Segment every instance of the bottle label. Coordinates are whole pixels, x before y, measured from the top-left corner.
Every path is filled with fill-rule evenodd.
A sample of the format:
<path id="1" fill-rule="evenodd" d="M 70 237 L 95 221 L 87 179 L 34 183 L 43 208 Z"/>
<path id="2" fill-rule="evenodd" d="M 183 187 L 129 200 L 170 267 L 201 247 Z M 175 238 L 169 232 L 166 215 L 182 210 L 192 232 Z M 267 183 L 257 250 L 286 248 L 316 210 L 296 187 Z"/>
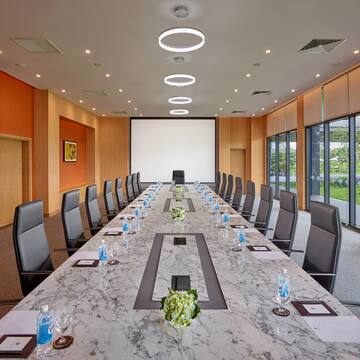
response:
<path id="1" fill-rule="evenodd" d="M 51 321 L 48 319 L 41 319 L 40 322 L 38 330 L 37 339 L 37 344 L 42 345 L 48 344 L 52 339 L 51 325 Z"/>

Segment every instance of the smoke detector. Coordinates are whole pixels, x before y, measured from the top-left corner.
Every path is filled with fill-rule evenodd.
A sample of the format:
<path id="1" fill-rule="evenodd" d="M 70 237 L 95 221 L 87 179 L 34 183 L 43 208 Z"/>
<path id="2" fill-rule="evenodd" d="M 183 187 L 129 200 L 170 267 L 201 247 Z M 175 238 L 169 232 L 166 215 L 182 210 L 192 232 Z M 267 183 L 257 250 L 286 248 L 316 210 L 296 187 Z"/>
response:
<path id="1" fill-rule="evenodd" d="M 180 19 L 183 19 L 188 17 L 190 12 L 189 11 L 188 7 L 187 7 L 183 5 L 180 5 L 173 8 L 173 13 L 175 16 L 176 17 Z"/>
<path id="2" fill-rule="evenodd" d="M 176 64 L 184 64 L 185 62 L 185 58 L 182 56 L 175 56 L 173 59 Z"/>

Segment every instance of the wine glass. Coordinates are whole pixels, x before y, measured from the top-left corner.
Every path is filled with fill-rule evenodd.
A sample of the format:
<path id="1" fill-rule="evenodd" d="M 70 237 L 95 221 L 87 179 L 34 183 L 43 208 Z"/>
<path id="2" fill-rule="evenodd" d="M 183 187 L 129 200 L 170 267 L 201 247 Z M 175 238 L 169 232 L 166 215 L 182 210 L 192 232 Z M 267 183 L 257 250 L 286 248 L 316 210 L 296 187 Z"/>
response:
<path id="1" fill-rule="evenodd" d="M 54 323 L 53 323 L 55 331 L 62 335 L 56 341 L 57 345 L 63 346 L 68 343 L 71 344 L 73 340 L 73 337 L 68 335 L 66 337 L 64 334 L 71 325 L 73 321 L 73 315 L 65 308 L 64 308 L 57 314 L 55 314 Z"/>
<path id="2" fill-rule="evenodd" d="M 109 257 L 108 264 L 111 265 L 115 265 L 119 263 L 119 261 L 115 259 L 115 258 L 119 251 L 119 245 L 117 241 L 113 241 L 109 244 L 108 251 Z"/>

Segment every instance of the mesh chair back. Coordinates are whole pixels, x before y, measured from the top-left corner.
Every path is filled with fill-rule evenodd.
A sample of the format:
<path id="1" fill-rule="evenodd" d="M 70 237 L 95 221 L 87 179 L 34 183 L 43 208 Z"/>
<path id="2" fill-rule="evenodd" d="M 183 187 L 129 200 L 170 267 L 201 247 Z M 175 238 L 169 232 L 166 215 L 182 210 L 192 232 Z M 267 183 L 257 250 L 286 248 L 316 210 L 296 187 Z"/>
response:
<path id="1" fill-rule="evenodd" d="M 219 196 L 224 199 L 227 185 L 227 174 L 225 173 L 222 174 L 222 179 L 220 191 Z"/>
<path id="2" fill-rule="evenodd" d="M 104 182 L 104 187 L 103 192 L 105 208 L 108 215 L 114 214 L 115 208 L 112 192 L 112 182 L 111 180 L 107 180 L 105 181 Z"/>
<path id="3" fill-rule="evenodd" d="M 215 184 L 215 188 L 214 190 L 216 194 L 219 194 L 220 190 L 220 186 L 221 176 L 220 171 L 217 171 L 216 174 Z"/>
<path id="4" fill-rule="evenodd" d="M 97 196 L 97 189 L 95 184 L 91 185 L 90 185 L 86 188 L 85 201 L 85 205 L 88 221 L 90 226 L 94 226 L 98 225 L 101 221 L 101 215 L 98 203 Z"/>
<path id="5" fill-rule="evenodd" d="M 129 203 L 134 200 L 134 196 L 132 184 L 132 175 L 127 175 L 126 180 L 126 191 L 127 199 Z"/>
<path id="6" fill-rule="evenodd" d="M 254 226 L 262 233 L 264 234 L 266 233 L 266 229 L 268 226 L 272 209 L 273 201 L 273 194 L 272 187 L 262 184 L 261 186 L 260 201 L 257 214 L 256 217 Z"/>
<path id="7" fill-rule="evenodd" d="M 117 177 L 115 183 L 115 193 L 117 201 L 118 208 L 121 209 L 125 208 L 126 207 L 126 203 L 124 199 L 122 188 L 122 179 L 119 177 Z"/>
<path id="8" fill-rule="evenodd" d="M 252 214 L 255 197 L 255 183 L 249 180 L 248 179 L 246 186 L 246 194 L 241 214 L 245 219 L 245 220 L 249 221 L 251 217 Z"/>
<path id="9" fill-rule="evenodd" d="M 232 202 L 232 207 L 237 211 L 239 210 L 241 202 L 242 196 L 242 178 L 240 177 L 236 177 L 235 180 L 235 190 Z"/>
<path id="10" fill-rule="evenodd" d="M 227 188 L 224 199 L 226 202 L 230 202 L 232 196 L 233 188 L 233 175 L 229 174 L 228 177 L 228 181 Z"/>

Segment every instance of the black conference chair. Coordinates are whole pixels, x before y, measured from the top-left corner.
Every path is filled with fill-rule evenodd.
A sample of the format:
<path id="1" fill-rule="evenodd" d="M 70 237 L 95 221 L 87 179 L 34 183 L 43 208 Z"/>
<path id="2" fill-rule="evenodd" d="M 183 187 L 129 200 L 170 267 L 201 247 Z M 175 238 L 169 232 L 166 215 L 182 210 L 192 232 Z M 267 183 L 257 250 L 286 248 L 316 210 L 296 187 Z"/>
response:
<path id="1" fill-rule="evenodd" d="M 115 181 L 115 192 L 117 203 L 119 210 L 120 210 L 124 209 L 127 205 L 127 203 L 125 199 L 124 198 L 122 188 L 122 180 L 119 176 Z"/>
<path id="2" fill-rule="evenodd" d="M 272 241 L 277 247 L 283 250 L 288 250 L 292 249 L 296 228 L 298 216 L 298 211 L 297 194 L 287 191 L 280 191 L 280 207 L 278 216 L 276 224 Z"/>
<path id="3" fill-rule="evenodd" d="M 224 199 L 227 185 L 227 175 L 228 174 L 224 173 L 222 175 L 222 181 L 220 190 L 219 195 L 222 199 Z"/>
<path id="4" fill-rule="evenodd" d="M 134 172 L 131 176 L 131 181 L 133 190 L 134 198 L 137 198 L 139 195 L 140 194 L 137 186 L 137 174 L 135 173 Z"/>
<path id="5" fill-rule="evenodd" d="M 228 177 L 227 189 L 225 194 L 224 199 L 226 202 L 230 203 L 232 195 L 233 189 L 233 175 L 229 174 Z"/>
<path id="6" fill-rule="evenodd" d="M 261 233 L 265 235 L 268 229 L 269 230 L 268 226 L 272 209 L 273 201 L 273 194 L 272 187 L 262 184 L 260 192 L 260 201 L 258 209 L 255 220 L 253 223 L 255 228 L 257 228 Z"/>
<path id="7" fill-rule="evenodd" d="M 104 201 L 107 217 L 109 221 L 111 220 L 119 213 L 115 208 L 112 191 L 112 182 L 111 180 L 107 180 L 105 181 L 104 182 L 104 187 L 103 191 Z"/>
<path id="8" fill-rule="evenodd" d="M 66 244 L 67 248 L 79 248 L 85 244 L 87 240 L 84 233 L 84 229 L 81 217 L 79 204 L 80 198 L 80 190 L 73 190 L 63 194 L 62 200 L 61 215 L 63 226 Z M 69 251 L 69 255 L 73 254 Z"/>
<path id="9" fill-rule="evenodd" d="M 17 265 L 18 270 L 20 277 L 21 288 L 24 296 L 28 295 L 31 291 L 41 283 L 54 270 L 50 255 L 47 238 L 44 226 L 43 202 L 39 200 L 23 204 L 16 207 L 15 211 L 13 227 L 13 240 Z"/>
<path id="10" fill-rule="evenodd" d="M 96 185 L 90 185 L 86 188 L 85 201 L 85 206 L 88 220 L 91 234 L 94 235 L 106 224 L 102 219 L 97 198 L 97 192 Z"/>
<path id="11" fill-rule="evenodd" d="M 142 190 L 140 176 L 140 172 L 137 172 L 136 177 L 138 190 L 140 195 L 142 192 Z"/>
<path id="12" fill-rule="evenodd" d="M 255 183 L 249 180 L 248 179 L 246 186 L 246 191 L 245 198 L 243 206 L 241 210 L 241 214 L 244 218 L 245 220 L 250 221 L 250 220 L 252 216 L 253 207 L 255 199 Z"/>
<path id="13" fill-rule="evenodd" d="M 175 184 L 184 184 L 185 182 L 185 174 L 184 170 L 173 170 L 172 180 L 175 181 Z"/>
<path id="14" fill-rule="evenodd" d="M 132 184 L 132 175 L 127 175 L 126 178 L 126 185 L 125 183 L 127 199 L 128 203 L 130 203 L 134 200 L 134 196 Z"/>
<path id="15" fill-rule="evenodd" d="M 215 185 L 215 190 L 214 188 L 215 193 L 219 195 L 220 187 L 221 176 L 220 171 L 218 171 L 216 172 Z"/>
<path id="16" fill-rule="evenodd" d="M 235 180 L 235 190 L 234 195 L 231 202 L 231 205 L 234 210 L 239 211 L 240 205 L 241 205 L 242 193 L 242 178 L 240 177 L 236 177 Z"/>

